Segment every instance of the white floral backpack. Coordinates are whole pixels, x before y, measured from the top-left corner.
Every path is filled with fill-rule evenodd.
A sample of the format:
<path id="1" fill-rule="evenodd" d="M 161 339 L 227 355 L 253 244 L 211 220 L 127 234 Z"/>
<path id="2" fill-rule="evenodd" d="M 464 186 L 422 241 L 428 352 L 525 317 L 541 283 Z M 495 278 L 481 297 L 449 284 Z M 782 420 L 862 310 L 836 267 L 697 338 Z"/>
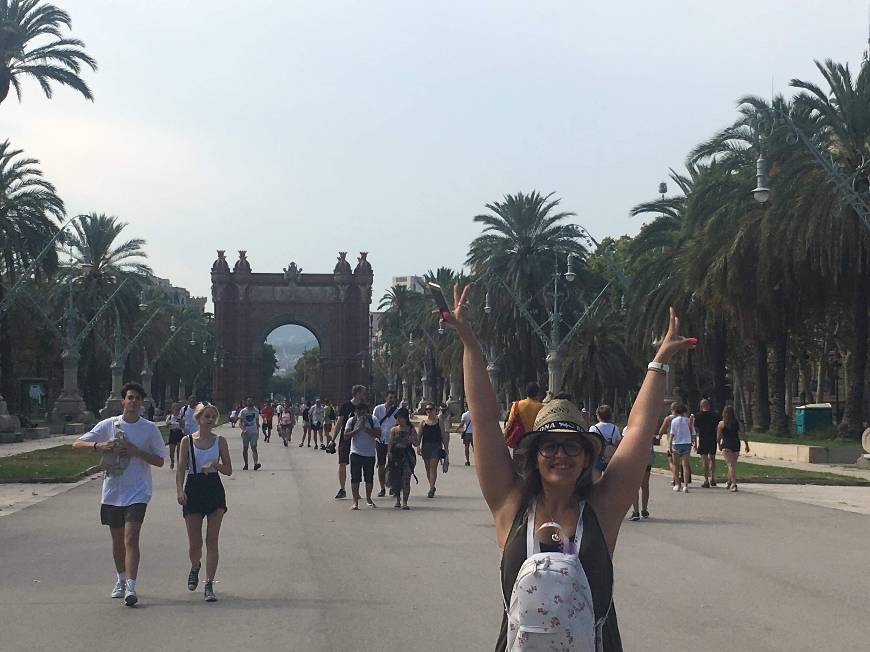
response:
<path id="1" fill-rule="evenodd" d="M 520 568 L 511 593 L 510 604 L 505 606 L 508 620 L 506 652 L 598 652 L 602 650 L 602 629 L 606 616 L 596 621 L 590 585 L 577 553 L 583 536 L 583 509 L 586 503 L 582 503 L 573 545 L 565 552 L 541 552 L 535 530 L 535 503 L 529 509 L 527 528 L 527 558 Z M 540 529 L 558 527 L 556 523 L 545 523 Z"/>

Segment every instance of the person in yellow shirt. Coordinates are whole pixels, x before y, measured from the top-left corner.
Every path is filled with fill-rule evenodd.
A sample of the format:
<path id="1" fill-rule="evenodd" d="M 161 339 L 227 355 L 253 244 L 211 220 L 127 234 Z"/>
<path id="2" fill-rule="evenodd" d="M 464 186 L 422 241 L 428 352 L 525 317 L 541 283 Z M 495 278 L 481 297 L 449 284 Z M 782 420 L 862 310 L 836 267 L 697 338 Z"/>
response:
<path id="1" fill-rule="evenodd" d="M 516 401 L 512 404 L 506 425 L 505 432 L 509 431 L 515 418 L 520 418 L 522 422 L 524 432 L 531 432 L 534 428 L 534 423 L 539 411 L 543 408 L 543 403 L 537 398 L 540 394 L 540 388 L 538 384 L 534 382 L 529 382 L 526 386 L 524 399 Z"/>

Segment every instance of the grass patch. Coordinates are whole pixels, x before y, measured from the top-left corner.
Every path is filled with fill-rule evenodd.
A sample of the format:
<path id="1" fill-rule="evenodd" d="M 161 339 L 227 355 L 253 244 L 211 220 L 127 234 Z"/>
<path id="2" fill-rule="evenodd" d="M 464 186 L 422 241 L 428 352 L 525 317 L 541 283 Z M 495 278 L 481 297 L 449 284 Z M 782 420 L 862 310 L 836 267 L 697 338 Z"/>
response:
<path id="1" fill-rule="evenodd" d="M 74 482 L 82 478 L 91 467 L 99 464 L 101 456 L 87 451 L 74 451 L 70 445 L 61 445 L 54 447 L 0 458 L 0 482 L 6 483 L 15 482 Z"/>
<path id="2" fill-rule="evenodd" d="M 805 445 L 832 448 L 860 447 L 860 442 L 853 439 L 846 439 L 835 436 L 832 432 L 828 437 L 824 433 L 816 432 L 812 433 L 806 436 L 792 435 L 783 435 L 767 432 L 763 433 L 754 431 L 749 433 L 750 447 L 752 442 L 756 441 L 764 443 Z"/>
<path id="3" fill-rule="evenodd" d="M 832 473 L 800 470 L 791 468 L 756 464 L 737 461 L 737 475 L 738 483 L 766 483 L 856 486 L 868 486 L 870 483 L 860 478 Z M 691 457 L 690 464 L 694 483 L 700 484 L 703 480 L 703 471 L 702 460 L 697 457 Z M 724 460 L 719 456 L 716 463 L 717 473 L 717 482 L 725 482 L 727 478 L 727 468 Z M 660 469 L 669 470 L 666 454 L 657 452 L 654 467 Z"/>

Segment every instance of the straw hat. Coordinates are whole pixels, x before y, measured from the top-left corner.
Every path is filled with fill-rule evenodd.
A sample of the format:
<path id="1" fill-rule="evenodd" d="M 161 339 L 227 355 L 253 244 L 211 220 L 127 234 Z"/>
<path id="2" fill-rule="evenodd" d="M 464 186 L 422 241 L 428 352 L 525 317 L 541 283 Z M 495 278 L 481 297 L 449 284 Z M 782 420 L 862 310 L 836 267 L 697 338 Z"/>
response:
<path id="1" fill-rule="evenodd" d="M 542 435 L 550 433 L 568 433 L 575 434 L 586 442 L 592 449 L 596 458 L 601 455 L 605 444 L 603 436 L 599 433 L 589 431 L 582 427 L 582 415 L 580 410 L 571 400 L 563 399 L 553 399 L 545 404 L 538 413 L 534 425 L 534 430 L 526 433 L 519 440 L 518 447 L 527 450 L 531 449 Z"/>

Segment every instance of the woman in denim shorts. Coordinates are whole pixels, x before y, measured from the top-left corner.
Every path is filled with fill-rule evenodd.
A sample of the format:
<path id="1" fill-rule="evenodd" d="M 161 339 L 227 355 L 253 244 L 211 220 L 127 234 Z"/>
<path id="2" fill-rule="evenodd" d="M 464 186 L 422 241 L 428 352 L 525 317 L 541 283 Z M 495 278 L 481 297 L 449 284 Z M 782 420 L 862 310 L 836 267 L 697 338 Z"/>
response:
<path id="1" fill-rule="evenodd" d="M 695 433 L 687 413 L 686 405 L 681 404 L 676 407 L 676 414 L 671 420 L 669 432 L 670 436 L 669 450 L 672 454 L 674 462 L 674 491 L 682 491 L 688 494 L 688 481 L 684 484 L 679 481 L 679 466 L 683 467 L 683 477 L 688 479 L 690 472 L 690 452 L 696 442 Z"/>

